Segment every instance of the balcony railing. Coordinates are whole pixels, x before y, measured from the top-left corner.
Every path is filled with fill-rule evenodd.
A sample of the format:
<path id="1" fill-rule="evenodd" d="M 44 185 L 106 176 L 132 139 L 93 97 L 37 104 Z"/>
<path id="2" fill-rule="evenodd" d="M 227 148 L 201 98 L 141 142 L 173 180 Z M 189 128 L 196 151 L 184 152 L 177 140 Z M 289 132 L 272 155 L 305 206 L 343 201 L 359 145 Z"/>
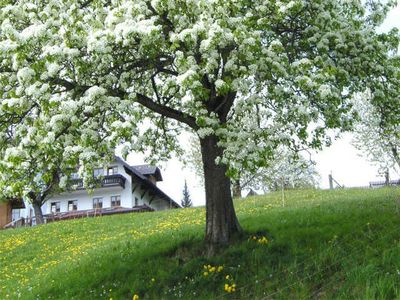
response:
<path id="1" fill-rule="evenodd" d="M 126 179 L 123 175 L 117 174 L 114 175 L 107 175 L 101 178 L 95 179 L 95 180 L 92 186 L 89 187 L 93 188 L 106 187 L 116 186 L 120 186 L 125 189 L 125 183 Z M 72 179 L 69 181 L 70 189 L 75 190 L 81 190 L 86 188 L 83 185 L 83 180 L 81 179 Z"/>

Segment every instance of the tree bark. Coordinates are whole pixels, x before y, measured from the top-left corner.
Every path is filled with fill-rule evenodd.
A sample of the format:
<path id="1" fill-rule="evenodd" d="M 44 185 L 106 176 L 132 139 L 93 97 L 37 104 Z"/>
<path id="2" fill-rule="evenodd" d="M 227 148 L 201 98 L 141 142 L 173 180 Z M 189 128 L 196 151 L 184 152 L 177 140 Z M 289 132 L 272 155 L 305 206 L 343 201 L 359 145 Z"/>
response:
<path id="1" fill-rule="evenodd" d="M 388 186 L 390 181 L 389 172 L 388 168 L 385 172 L 385 185 Z"/>
<path id="2" fill-rule="evenodd" d="M 32 207 L 33 205 L 34 212 L 36 223 L 37 225 L 42 224 L 44 223 L 43 212 L 42 214 L 41 206 L 41 202 L 40 204 L 37 200 L 33 200 L 32 203 Z"/>
<path id="3" fill-rule="evenodd" d="M 221 164 L 217 165 L 215 161 L 217 157 L 222 156 L 223 152 L 222 148 L 218 147 L 218 138 L 213 135 L 200 139 L 202 157 L 204 172 L 206 199 L 206 234 L 205 238 L 208 246 L 208 256 L 214 255 L 215 250 L 222 246 L 227 245 L 235 234 L 240 232 L 241 228 L 237 219 L 234 208 L 231 194 L 230 183 L 230 178 L 226 175 L 227 167 Z"/>
<path id="4" fill-rule="evenodd" d="M 400 158 L 397 147 L 392 145 L 391 148 L 392 154 L 398 166 L 399 168 L 400 166 Z"/>

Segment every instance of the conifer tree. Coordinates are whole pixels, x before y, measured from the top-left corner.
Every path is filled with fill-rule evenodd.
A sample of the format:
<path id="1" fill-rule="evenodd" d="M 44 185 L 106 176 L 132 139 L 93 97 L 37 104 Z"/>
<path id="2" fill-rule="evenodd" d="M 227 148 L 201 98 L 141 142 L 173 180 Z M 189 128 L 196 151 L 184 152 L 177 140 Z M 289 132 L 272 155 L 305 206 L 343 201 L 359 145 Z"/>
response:
<path id="1" fill-rule="evenodd" d="M 192 202 L 190 196 L 189 190 L 188 189 L 186 179 L 185 181 L 183 191 L 183 199 L 181 201 L 181 206 L 185 208 L 190 207 L 192 206 Z"/>

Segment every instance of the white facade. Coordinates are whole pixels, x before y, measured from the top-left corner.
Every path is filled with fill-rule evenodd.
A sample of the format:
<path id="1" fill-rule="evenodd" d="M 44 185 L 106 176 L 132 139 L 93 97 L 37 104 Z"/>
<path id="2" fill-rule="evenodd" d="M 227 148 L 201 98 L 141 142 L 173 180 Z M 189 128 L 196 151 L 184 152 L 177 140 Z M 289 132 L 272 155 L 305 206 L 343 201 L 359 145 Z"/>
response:
<path id="1" fill-rule="evenodd" d="M 87 211 L 95 209 L 120 208 L 133 208 L 145 205 L 155 210 L 162 210 L 179 207 L 176 203 L 161 191 L 156 185 L 153 180 L 150 180 L 133 167 L 129 166 L 119 158 L 115 162 L 108 167 L 103 169 L 103 174 L 100 169 L 95 169 L 95 174 L 100 175 L 104 175 L 103 180 L 113 178 L 117 181 L 110 184 L 110 183 L 103 181 L 103 186 L 95 189 L 90 193 L 83 188 L 55 195 L 45 202 L 42 208 L 43 215 L 49 215 L 55 213 L 61 213 L 77 211 Z M 20 210 L 21 217 L 27 218 L 32 217 L 32 205 L 26 205 L 26 209 Z M 111 204 L 114 199 L 114 205 Z"/>

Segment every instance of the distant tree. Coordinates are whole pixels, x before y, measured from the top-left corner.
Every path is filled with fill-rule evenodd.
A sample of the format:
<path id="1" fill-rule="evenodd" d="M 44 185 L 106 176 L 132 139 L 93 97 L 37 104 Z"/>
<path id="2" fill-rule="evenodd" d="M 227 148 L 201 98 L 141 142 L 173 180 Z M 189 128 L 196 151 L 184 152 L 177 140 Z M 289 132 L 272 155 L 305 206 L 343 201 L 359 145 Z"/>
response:
<path id="1" fill-rule="evenodd" d="M 388 169 L 394 168 L 400 170 L 400 114 L 396 121 L 387 122 L 388 113 L 384 110 L 379 109 L 379 107 L 372 102 L 371 90 L 368 90 L 363 93 L 357 94 L 354 98 L 354 109 L 357 113 L 359 117 L 359 121 L 355 124 L 354 133 L 354 137 L 352 143 L 358 150 L 365 154 L 368 160 L 378 165 L 382 174 L 386 173 Z M 400 106 L 400 100 L 398 100 L 398 106 Z"/>
<path id="2" fill-rule="evenodd" d="M 258 168 L 252 171 L 242 169 L 237 172 L 236 177 L 232 179 L 232 191 L 233 197 L 241 197 L 242 190 L 247 190 L 251 189 L 268 191 L 280 189 L 283 185 L 285 189 L 302 188 L 314 188 L 318 185 L 319 175 L 315 168 L 315 163 L 311 160 L 307 160 L 299 153 L 284 146 L 276 148 L 273 155 L 266 166 Z M 197 140 L 191 138 L 188 153 L 188 158 L 186 161 L 191 168 L 199 178 L 203 178 L 200 149 Z M 201 180 L 199 181 L 203 184 Z"/>
<path id="3" fill-rule="evenodd" d="M 60 106 L 47 107 L 46 112 L 42 112 L 38 103 L 34 102 L 31 107 L 21 111 L 13 109 L 0 109 L 0 184 L 1 190 L 0 201 L 15 197 L 23 199 L 32 205 L 37 225 L 44 222 L 41 206 L 52 196 L 73 187 L 69 186 L 68 178 L 72 172 L 76 172 L 76 166 L 80 166 L 78 172 L 84 180 L 86 186 L 94 186 L 93 167 L 109 159 L 105 153 L 110 153 L 109 149 L 104 150 L 100 141 L 103 137 L 101 130 L 95 133 L 84 127 L 85 119 L 73 124 L 69 122 L 64 123 L 60 121 Z M 83 145 L 80 139 L 84 139 L 93 145 L 91 139 L 97 139 L 96 152 Z M 93 161 L 94 152 L 99 154 L 97 161 Z M 76 110 L 83 113 L 83 106 Z M 82 165 L 86 165 L 85 170 Z"/>
<path id="4" fill-rule="evenodd" d="M 190 195 L 187 184 L 186 179 L 184 183 L 183 193 L 183 197 L 181 201 L 181 206 L 185 208 L 193 206 L 192 205 L 192 203 Z"/>
<path id="5" fill-rule="evenodd" d="M 26 132 L 20 135 L 15 128 L 7 130 L 7 148 L 0 147 L 0 155 L 4 159 L 0 161 L 0 184 L 3 188 L 0 197 L 0 201 L 12 197 L 21 198 L 32 205 L 34 212 L 36 223 L 41 225 L 44 221 L 41 208 L 45 201 L 54 194 L 61 191 L 63 182 L 59 181 L 64 179 L 62 171 L 63 166 L 61 155 L 49 156 L 45 154 L 45 151 L 38 151 L 35 153 L 28 151 L 29 147 L 28 139 L 39 140 L 43 142 L 42 146 L 45 150 L 46 145 L 46 141 L 39 131 L 33 132 Z M 23 138 L 28 147 L 25 149 L 16 146 L 22 141 Z M 53 139 L 51 142 L 54 146 L 56 143 Z M 54 151 L 57 151 L 55 146 Z"/>
<path id="6" fill-rule="evenodd" d="M 254 184 L 253 188 L 258 186 L 259 189 L 274 191 L 282 189 L 292 189 L 313 188 L 318 187 L 319 175 L 315 168 L 315 163 L 311 160 L 306 159 L 298 153 L 294 153 L 289 149 L 281 147 L 277 149 L 274 159 L 271 163 L 268 168 L 264 168 L 263 172 L 259 174 L 258 180 Z"/>

